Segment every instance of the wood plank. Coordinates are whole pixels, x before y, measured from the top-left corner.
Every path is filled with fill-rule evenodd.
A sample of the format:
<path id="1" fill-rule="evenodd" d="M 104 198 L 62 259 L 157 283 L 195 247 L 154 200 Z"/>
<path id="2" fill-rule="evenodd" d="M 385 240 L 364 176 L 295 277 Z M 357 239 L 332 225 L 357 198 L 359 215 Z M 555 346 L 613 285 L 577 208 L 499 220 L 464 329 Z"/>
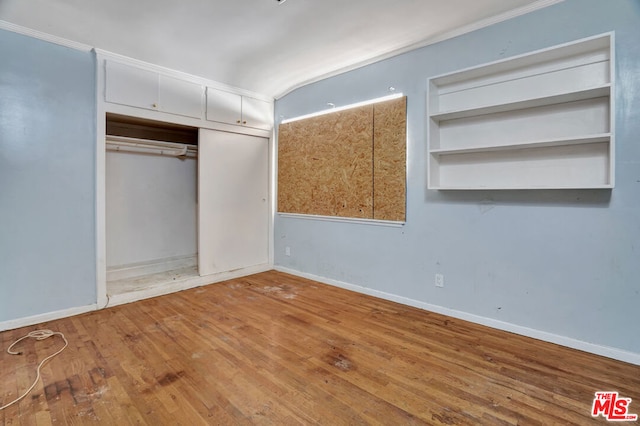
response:
<path id="1" fill-rule="evenodd" d="M 373 172 L 372 168 L 373 148 L 373 105 L 359 107 L 280 125 L 278 132 L 278 211 L 281 212 L 370 219 L 373 215 Z"/>
<path id="2" fill-rule="evenodd" d="M 380 220 L 405 221 L 406 199 L 406 105 L 407 100 L 406 96 L 401 98 L 374 104 L 374 126 L 373 173 L 374 185 L 373 218 Z"/>
<path id="3" fill-rule="evenodd" d="M 25 355 L 11 356 L 4 351 L 14 340 L 32 330 L 46 328 L 63 332 L 69 341 L 69 348 L 44 366 L 40 383 L 25 400 L 0 412 L 0 424 L 22 425 L 59 424 L 224 424 L 470 424 L 606 424 L 606 419 L 589 415 L 595 391 L 612 390 L 632 399 L 631 413 L 640 413 L 640 367 L 493 329 L 273 271 L 263 273 L 30 327 L 0 333 L 0 404 L 10 401 L 33 380 L 37 363 L 61 345 L 60 340 L 29 341 L 20 346 Z"/>

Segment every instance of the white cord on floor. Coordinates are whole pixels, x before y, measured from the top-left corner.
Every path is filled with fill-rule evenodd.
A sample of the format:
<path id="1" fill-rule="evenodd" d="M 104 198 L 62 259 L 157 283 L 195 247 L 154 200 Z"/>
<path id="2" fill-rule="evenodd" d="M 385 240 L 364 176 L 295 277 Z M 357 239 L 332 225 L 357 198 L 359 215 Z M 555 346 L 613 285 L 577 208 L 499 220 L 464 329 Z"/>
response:
<path id="1" fill-rule="evenodd" d="M 19 355 L 23 353 L 12 351 L 12 348 L 21 341 L 27 338 L 33 338 L 37 340 L 43 340 L 58 334 L 65 342 L 64 346 L 59 350 L 41 361 L 37 368 L 37 373 L 36 378 L 28 390 L 25 391 L 23 395 L 6 405 L 0 407 L 0 411 L 18 402 L 31 392 L 40 378 L 40 371 L 45 362 L 59 354 L 68 346 L 68 342 L 63 333 L 44 329 L 42 330 L 35 330 L 22 337 L 9 346 L 7 353 L 14 355 Z"/>

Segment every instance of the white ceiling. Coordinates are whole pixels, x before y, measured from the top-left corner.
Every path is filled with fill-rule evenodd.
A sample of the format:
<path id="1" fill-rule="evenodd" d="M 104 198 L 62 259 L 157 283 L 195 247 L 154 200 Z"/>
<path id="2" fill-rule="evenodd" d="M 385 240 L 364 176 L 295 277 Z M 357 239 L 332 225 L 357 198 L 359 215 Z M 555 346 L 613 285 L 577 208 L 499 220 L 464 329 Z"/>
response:
<path id="1" fill-rule="evenodd" d="M 0 0 L 0 19 L 25 27 L 151 63 L 178 70 L 255 92 L 276 97 L 304 84 L 347 69 L 455 34 L 558 2 L 553 0 L 288 0 L 280 4 L 275 0 Z"/>

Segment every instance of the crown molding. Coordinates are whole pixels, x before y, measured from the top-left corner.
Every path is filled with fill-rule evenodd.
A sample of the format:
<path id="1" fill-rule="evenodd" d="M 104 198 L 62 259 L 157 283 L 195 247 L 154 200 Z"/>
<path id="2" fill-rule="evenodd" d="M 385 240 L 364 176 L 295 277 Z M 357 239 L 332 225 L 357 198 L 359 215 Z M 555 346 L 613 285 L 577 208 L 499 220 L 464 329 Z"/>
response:
<path id="1" fill-rule="evenodd" d="M 434 44 L 468 33 L 541 9 L 564 1 L 566 0 L 539 0 L 528 5 L 518 8 L 474 22 L 447 32 L 442 33 L 437 35 L 389 52 L 330 72 L 305 81 L 290 88 L 280 94 L 275 96 L 276 100 L 281 98 L 301 87 L 350 71 L 424 47 Z"/>
<path id="2" fill-rule="evenodd" d="M 178 78 L 195 82 L 210 87 L 235 93 L 246 96 L 263 100 L 269 102 L 273 102 L 274 98 L 261 93 L 251 91 L 208 79 L 147 62 L 108 51 L 53 35 L 18 25 L 4 20 L 0 20 L 0 29 L 9 31 L 80 51 L 89 52 L 93 50 L 103 57 L 126 63 L 142 68 Z"/>
<path id="3" fill-rule="evenodd" d="M 0 29 L 7 30 L 16 33 L 32 37 L 40 40 L 49 42 L 66 47 L 81 51 L 88 52 L 92 50 L 91 46 L 53 35 L 11 23 L 6 21 L 0 20 Z"/>

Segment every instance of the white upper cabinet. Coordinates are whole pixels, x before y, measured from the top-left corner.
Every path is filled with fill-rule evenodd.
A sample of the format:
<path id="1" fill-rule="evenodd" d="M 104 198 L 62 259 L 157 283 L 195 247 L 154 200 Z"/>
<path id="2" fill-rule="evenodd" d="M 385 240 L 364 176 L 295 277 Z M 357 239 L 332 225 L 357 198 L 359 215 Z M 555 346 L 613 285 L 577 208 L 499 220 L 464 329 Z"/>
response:
<path id="1" fill-rule="evenodd" d="M 250 97 L 244 96 L 242 98 L 242 117 L 243 125 L 268 130 L 273 129 L 273 103 Z"/>
<path id="2" fill-rule="evenodd" d="M 196 83 L 164 75 L 160 75 L 159 80 L 159 110 L 166 112 L 196 118 L 201 118 L 203 110 L 204 86 Z"/>
<path id="3" fill-rule="evenodd" d="M 252 134 L 262 134 L 273 129 L 273 101 L 260 99 L 260 95 L 250 96 L 229 90 L 223 90 L 210 87 L 205 91 L 206 85 L 216 83 L 195 77 L 191 78 L 151 65 L 145 66 L 119 58 L 112 59 L 108 56 L 104 61 L 105 101 L 112 106 L 107 106 L 107 111 L 113 113 L 140 116 L 149 119 L 166 120 L 208 128 L 217 128 L 222 130 Z M 238 126 L 231 129 L 228 125 Z M 131 110 L 131 106 L 140 110 Z M 162 113 L 157 115 L 150 111 Z"/>
<path id="4" fill-rule="evenodd" d="M 427 186 L 432 189 L 533 189 L 556 188 L 612 188 L 614 184 L 614 77 L 613 34 L 606 34 L 435 77 L 429 79 L 427 92 L 429 169 Z"/>
<path id="5" fill-rule="evenodd" d="M 245 126 L 265 130 L 269 130 L 273 128 L 273 103 L 258 99 L 208 87 L 207 90 L 207 103 L 206 120 Z"/>
<path id="6" fill-rule="evenodd" d="M 237 94 L 208 87 L 207 90 L 207 100 L 206 119 L 210 121 L 214 121 L 231 124 L 242 125 L 242 96 Z"/>
<path id="7" fill-rule="evenodd" d="M 106 81 L 105 100 L 108 102 L 148 109 L 158 110 L 159 83 L 159 74 L 154 72 L 113 61 L 106 61 Z"/>
<path id="8" fill-rule="evenodd" d="M 106 83 L 105 98 L 107 102 L 136 107 L 195 118 L 201 118 L 203 106 L 204 87 L 200 84 L 151 71 L 131 65 L 109 60 L 106 60 Z"/>

